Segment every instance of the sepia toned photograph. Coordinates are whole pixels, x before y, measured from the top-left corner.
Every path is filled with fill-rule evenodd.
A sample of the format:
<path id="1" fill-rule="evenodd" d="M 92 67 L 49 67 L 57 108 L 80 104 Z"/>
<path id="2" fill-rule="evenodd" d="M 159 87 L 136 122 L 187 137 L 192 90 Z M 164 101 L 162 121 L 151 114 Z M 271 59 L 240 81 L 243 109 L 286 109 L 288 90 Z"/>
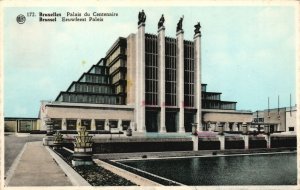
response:
<path id="1" fill-rule="evenodd" d="M 112 3 L 97 2 L 82 4 L 15 4 L 4 1 L 2 5 L 2 40 L 1 79 L 3 128 L 1 146 L 2 155 L 1 180 L 3 189 L 12 189 L 21 187 L 34 188 L 50 187 L 54 189 L 79 187 L 90 188 L 141 189 L 150 187 L 154 189 L 184 187 L 188 189 L 225 188 L 250 188 L 299 189 L 299 178 L 297 166 L 297 137 L 300 119 L 297 90 L 299 83 L 299 2 L 295 1 L 266 3 L 262 1 L 234 2 L 229 3 L 176 1 L 172 4 L 166 1 L 122 2 L 116 1 Z"/>

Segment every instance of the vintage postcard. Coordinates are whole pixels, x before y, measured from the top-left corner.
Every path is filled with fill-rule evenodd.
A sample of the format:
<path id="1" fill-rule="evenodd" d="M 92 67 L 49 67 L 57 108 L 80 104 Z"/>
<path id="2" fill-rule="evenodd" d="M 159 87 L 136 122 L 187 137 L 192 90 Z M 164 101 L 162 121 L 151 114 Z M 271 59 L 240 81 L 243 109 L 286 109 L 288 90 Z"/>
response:
<path id="1" fill-rule="evenodd" d="M 75 188 L 134 189 L 184 188 L 189 189 L 269 188 L 276 189 L 288 188 L 299 189 L 297 135 L 299 128 L 299 67 L 299 2 L 293 1 L 200 2 L 196 1 L 113 1 L 109 3 L 101 1 L 77 2 L 36 2 L 2 1 L 1 6 L 1 99 L 2 109 L 1 152 L 1 187 L 7 189 L 48 187 L 55 189 Z"/>

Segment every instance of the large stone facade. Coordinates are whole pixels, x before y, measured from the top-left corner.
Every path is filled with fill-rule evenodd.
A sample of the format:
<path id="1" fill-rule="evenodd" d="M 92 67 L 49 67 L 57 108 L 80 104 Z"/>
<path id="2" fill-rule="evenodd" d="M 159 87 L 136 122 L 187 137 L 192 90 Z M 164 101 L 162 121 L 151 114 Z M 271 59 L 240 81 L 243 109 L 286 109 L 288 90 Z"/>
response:
<path id="1" fill-rule="evenodd" d="M 85 125 L 91 130 L 108 130 L 108 126 L 117 126 L 121 130 L 123 125 L 131 126 L 134 132 L 157 132 L 161 133 L 172 132 L 183 133 L 192 131 L 192 125 L 196 125 L 199 131 L 212 129 L 210 125 L 222 123 L 238 126 L 252 121 L 251 112 L 241 112 L 235 111 L 236 102 L 220 101 L 221 93 L 206 92 L 206 84 L 201 84 L 201 41 L 200 22 L 193 36 L 184 36 L 181 19 L 179 23 L 179 28 L 173 38 L 165 37 L 165 28 L 163 24 L 159 27 L 156 35 L 146 33 L 146 25 L 145 21 L 140 21 L 135 34 L 131 34 L 126 38 L 120 37 L 111 47 L 103 58 L 87 72 L 82 75 L 78 81 L 74 81 L 66 91 L 60 92 L 55 101 L 51 102 L 42 102 L 40 117 L 43 124 L 43 118 L 47 116 L 55 120 L 57 129 L 68 130 L 75 130 L 78 124 Z M 186 37 L 194 40 L 185 40 Z M 205 112 L 201 113 L 204 107 Z"/>

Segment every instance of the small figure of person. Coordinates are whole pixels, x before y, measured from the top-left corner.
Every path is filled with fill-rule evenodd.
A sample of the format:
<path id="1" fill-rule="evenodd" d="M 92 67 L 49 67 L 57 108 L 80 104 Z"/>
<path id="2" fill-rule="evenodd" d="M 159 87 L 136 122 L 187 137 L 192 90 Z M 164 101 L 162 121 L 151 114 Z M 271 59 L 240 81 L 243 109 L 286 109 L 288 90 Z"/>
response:
<path id="1" fill-rule="evenodd" d="M 140 24 L 145 22 L 146 20 L 146 13 L 145 15 L 144 10 L 141 11 L 143 12 L 139 12 L 138 17 L 138 25 L 140 25 Z"/>
<path id="2" fill-rule="evenodd" d="M 164 23 L 165 19 L 164 20 L 164 16 L 163 13 L 158 23 L 158 29 L 162 27 Z"/>
<path id="3" fill-rule="evenodd" d="M 182 16 L 177 24 L 177 27 L 176 32 L 177 32 L 181 30 L 182 30 L 182 24 L 184 16 Z"/>
<path id="4" fill-rule="evenodd" d="M 195 35 L 199 33 L 200 34 L 201 34 L 200 30 L 201 26 L 199 21 L 195 26 L 194 24 L 195 30 L 194 29 Z"/>

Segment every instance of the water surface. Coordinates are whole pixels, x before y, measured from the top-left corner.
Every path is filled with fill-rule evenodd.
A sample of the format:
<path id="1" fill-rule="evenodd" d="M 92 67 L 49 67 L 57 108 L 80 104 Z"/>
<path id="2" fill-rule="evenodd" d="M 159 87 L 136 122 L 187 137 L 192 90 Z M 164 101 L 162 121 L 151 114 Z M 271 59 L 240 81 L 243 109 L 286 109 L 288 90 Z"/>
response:
<path id="1" fill-rule="evenodd" d="M 296 185 L 297 181 L 297 166 L 296 153 L 281 153 L 279 154 L 268 154 L 254 155 L 232 156 L 210 157 L 183 158 L 177 159 L 142 160 L 132 161 L 122 161 L 121 163 L 164 177 L 187 185 Z"/>

